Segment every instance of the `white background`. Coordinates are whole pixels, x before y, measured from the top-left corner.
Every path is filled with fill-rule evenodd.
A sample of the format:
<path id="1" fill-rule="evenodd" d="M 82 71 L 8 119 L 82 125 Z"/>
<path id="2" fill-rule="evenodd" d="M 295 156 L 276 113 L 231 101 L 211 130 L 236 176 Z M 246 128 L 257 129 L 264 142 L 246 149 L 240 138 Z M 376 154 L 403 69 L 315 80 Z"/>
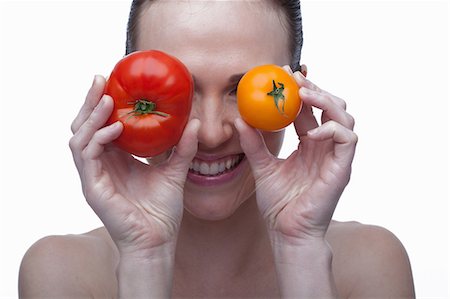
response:
<path id="1" fill-rule="evenodd" d="M 302 61 L 308 65 L 310 79 L 323 88 L 345 99 L 349 110 L 357 122 L 355 129 L 360 139 L 354 163 L 352 180 L 345 192 L 335 214 L 337 220 L 353 220 L 383 226 L 394 232 L 407 248 L 412 264 L 418 298 L 447 298 L 449 294 L 448 257 L 449 177 L 448 173 L 449 61 L 449 4 L 445 1 L 307 1 L 303 2 L 304 36 L 305 40 Z M 124 53 L 125 29 L 130 1 L 12 1 L 1 2 L 0 11 L 0 77 L 0 297 L 13 298 L 17 296 L 17 277 L 20 261 L 27 248 L 43 236 L 51 234 L 82 233 L 102 224 L 84 201 L 69 148 L 70 124 L 82 103 L 95 73 L 107 75 Z M 295 146 L 295 139 L 290 128 L 282 155 L 286 156 Z"/>

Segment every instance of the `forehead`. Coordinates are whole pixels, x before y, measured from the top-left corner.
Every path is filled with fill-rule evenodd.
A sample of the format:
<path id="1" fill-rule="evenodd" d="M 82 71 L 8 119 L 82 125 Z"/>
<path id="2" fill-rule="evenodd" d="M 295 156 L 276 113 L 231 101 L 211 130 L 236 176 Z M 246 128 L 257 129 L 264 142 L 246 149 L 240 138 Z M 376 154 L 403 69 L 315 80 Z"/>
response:
<path id="1" fill-rule="evenodd" d="M 169 1 L 157 1 L 142 12 L 139 24 L 139 29 L 137 45 L 137 50 L 158 49 L 174 55 L 179 58 L 189 66 L 200 63 L 215 66 L 221 66 L 221 64 L 238 63 L 245 69 L 260 64 L 272 63 L 281 65 L 289 63 L 289 45 L 287 30 L 283 27 L 282 15 L 277 7 L 267 0 L 239 1 L 183 1 L 171 0 Z"/>

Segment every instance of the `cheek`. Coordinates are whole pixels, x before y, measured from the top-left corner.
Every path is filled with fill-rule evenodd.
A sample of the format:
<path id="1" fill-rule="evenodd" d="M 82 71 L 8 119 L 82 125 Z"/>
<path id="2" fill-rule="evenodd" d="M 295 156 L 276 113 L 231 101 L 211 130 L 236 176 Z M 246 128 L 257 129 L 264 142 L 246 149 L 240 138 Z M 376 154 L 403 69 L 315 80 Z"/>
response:
<path id="1" fill-rule="evenodd" d="M 265 141 L 266 145 L 269 150 L 273 155 L 278 156 L 279 153 L 281 149 L 284 138 L 285 130 L 280 130 L 282 131 L 274 132 L 262 132 L 263 137 Z"/>

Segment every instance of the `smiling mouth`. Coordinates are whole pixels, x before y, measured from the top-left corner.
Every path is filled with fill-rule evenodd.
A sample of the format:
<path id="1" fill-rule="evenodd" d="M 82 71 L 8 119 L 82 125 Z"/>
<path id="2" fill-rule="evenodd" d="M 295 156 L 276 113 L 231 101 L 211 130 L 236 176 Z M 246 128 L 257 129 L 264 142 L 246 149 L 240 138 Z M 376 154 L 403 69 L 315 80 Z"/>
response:
<path id="1" fill-rule="evenodd" d="M 222 159 L 214 161 L 205 161 L 195 158 L 191 163 L 189 169 L 190 172 L 199 175 L 211 177 L 214 176 L 218 176 L 232 171 L 241 163 L 245 156 L 244 154 L 238 154 L 236 155 L 228 156 Z"/>

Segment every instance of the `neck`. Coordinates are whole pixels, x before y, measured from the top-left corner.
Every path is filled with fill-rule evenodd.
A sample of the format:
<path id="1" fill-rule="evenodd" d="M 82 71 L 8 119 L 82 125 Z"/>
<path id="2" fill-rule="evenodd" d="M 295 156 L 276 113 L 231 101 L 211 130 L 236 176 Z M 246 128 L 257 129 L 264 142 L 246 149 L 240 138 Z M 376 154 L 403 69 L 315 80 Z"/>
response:
<path id="1" fill-rule="evenodd" d="M 252 269 L 261 268 L 261 261 L 267 262 L 267 256 L 271 251 L 264 220 L 260 215 L 257 206 L 255 198 L 250 198 L 231 216 L 226 219 L 218 221 L 205 221 L 194 217 L 187 212 L 185 212 L 179 233 L 176 256 L 176 266 L 181 272 L 185 272 L 190 275 L 193 268 L 206 274 L 208 269 L 227 273 L 234 276 L 238 273 L 243 273 Z"/>

